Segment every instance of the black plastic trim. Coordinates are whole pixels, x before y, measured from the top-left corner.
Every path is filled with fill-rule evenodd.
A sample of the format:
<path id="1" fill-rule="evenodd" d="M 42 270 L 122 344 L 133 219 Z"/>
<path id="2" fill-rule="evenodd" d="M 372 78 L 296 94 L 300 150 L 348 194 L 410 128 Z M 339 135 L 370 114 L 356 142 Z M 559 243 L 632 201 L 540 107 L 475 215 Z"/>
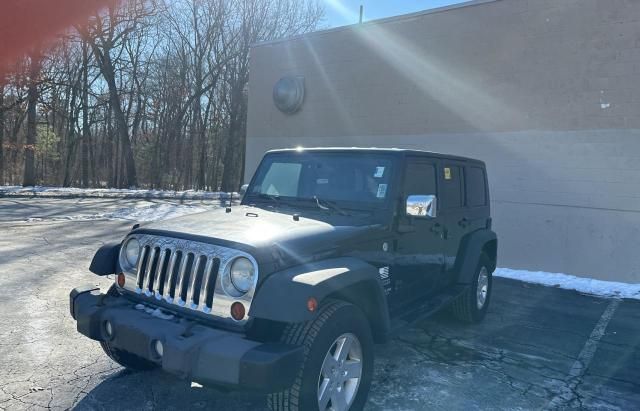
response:
<path id="1" fill-rule="evenodd" d="M 77 321 L 77 328 L 80 333 L 94 340 L 105 341 L 104 324 L 107 320 L 112 323 L 113 335 L 109 343 L 114 347 L 157 363 L 166 372 L 191 381 L 196 381 L 204 385 L 233 387 L 263 392 L 272 392 L 282 390 L 293 384 L 303 359 L 303 347 L 277 343 L 264 343 L 247 339 L 244 334 L 206 326 L 199 322 L 175 316 L 171 319 L 161 319 L 135 308 L 135 304 L 126 298 L 98 293 L 96 288 L 83 287 L 71 291 L 71 310 Z M 151 344 L 156 340 L 162 341 L 165 355 L 160 359 Z"/>
<path id="2" fill-rule="evenodd" d="M 109 243 L 101 246 L 95 254 L 92 260 L 89 268 L 92 273 L 101 276 L 115 274 L 118 267 L 118 256 L 120 251 L 121 243 Z"/>

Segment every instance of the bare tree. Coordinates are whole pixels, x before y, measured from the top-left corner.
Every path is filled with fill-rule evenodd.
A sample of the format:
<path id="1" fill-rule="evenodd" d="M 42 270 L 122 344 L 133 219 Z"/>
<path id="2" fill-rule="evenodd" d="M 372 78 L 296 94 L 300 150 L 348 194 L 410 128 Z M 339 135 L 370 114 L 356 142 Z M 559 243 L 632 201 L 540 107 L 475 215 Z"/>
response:
<path id="1" fill-rule="evenodd" d="M 126 174 L 121 182 L 128 187 L 137 186 L 137 175 L 134 156 L 129 133 L 129 128 L 122 101 L 123 97 L 116 81 L 116 66 L 124 50 L 124 44 L 128 37 L 132 35 L 145 24 L 145 18 L 156 14 L 156 6 L 154 2 L 139 0 L 133 0 L 121 6 L 109 5 L 107 16 L 96 15 L 91 23 L 78 29 L 84 39 L 91 47 L 101 73 L 108 87 L 111 108 L 119 141 L 122 151 Z"/>
<path id="2" fill-rule="evenodd" d="M 37 183 L 90 186 L 146 186 L 154 188 L 236 190 L 243 177 L 249 70 L 249 51 L 253 43 L 314 30 L 323 13 L 315 0 L 130 0 L 110 7 L 92 17 L 88 23 L 62 35 L 58 46 L 49 50 L 38 60 L 25 58 L 0 86 L 0 182 L 31 184 Z"/>
<path id="3" fill-rule="evenodd" d="M 323 10 L 318 3 L 286 0 L 248 0 L 237 2 L 238 12 L 240 19 L 237 29 L 240 33 L 237 56 L 227 78 L 230 90 L 228 105 L 230 120 L 228 138 L 224 161 L 224 173 L 222 179 L 222 191 L 235 191 L 243 178 L 246 134 L 247 98 L 245 90 L 248 83 L 249 71 L 249 54 L 251 45 L 255 43 L 298 34 L 312 30 L 316 27 L 323 15 Z"/>
<path id="4" fill-rule="evenodd" d="M 35 149 L 36 145 L 37 107 L 39 94 L 38 85 L 41 68 L 41 58 L 40 51 L 36 49 L 30 54 L 29 75 L 29 81 L 27 97 L 27 122 L 26 143 L 24 147 L 24 163 L 23 186 L 32 186 L 36 184 L 35 175 Z"/>

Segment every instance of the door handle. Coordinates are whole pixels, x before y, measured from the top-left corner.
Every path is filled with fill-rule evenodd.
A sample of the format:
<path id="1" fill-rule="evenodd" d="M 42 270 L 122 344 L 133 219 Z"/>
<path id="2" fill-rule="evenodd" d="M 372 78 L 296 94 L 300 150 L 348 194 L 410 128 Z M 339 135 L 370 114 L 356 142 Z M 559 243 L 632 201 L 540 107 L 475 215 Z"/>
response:
<path id="1" fill-rule="evenodd" d="M 469 220 L 465 218 L 463 218 L 457 222 L 459 226 L 464 228 L 465 227 L 469 224 Z"/>

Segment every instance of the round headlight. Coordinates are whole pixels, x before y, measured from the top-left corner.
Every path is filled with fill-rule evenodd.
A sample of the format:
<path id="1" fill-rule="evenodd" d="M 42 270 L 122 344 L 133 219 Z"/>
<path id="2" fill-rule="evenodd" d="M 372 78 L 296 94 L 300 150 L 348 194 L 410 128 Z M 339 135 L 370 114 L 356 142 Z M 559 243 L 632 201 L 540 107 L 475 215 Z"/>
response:
<path id="1" fill-rule="evenodd" d="M 231 264 L 230 274 L 231 282 L 236 289 L 241 292 L 244 293 L 248 292 L 253 285 L 255 277 L 255 270 L 251 261 L 244 257 L 239 257 Z"/>
<path id="2" fill-rule="evenodd" d="M 132 268 L 136 267 L 138 260 L 140 252 L 140 245 L 139 241 L 134 238 L 131 238 L 126 242 L 124 250 L 124 256 L 127 263 Z"/>

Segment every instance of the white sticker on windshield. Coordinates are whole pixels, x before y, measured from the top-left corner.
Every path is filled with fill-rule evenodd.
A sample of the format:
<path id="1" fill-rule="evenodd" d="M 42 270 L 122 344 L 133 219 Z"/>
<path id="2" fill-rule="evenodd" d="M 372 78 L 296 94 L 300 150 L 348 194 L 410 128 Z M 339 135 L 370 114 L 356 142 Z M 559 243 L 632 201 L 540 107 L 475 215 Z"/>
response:
<path id="1" fill-rule="evenodd" d="M 318 179 L 317 179 L 316 183 L 319 184 L 328 184 L 329 180 L 325 178 L 320 178 Z"/>
<path id="2" fill-rule="evenodd" d="M 377 166 L 374 175 L 375 178 L 379 178 L 383 177 L 384 171 L 385 171 L 385 167 L 383 166 Z"/>
<path id="3" fill-rule="evenodd" d="M 384 198 L 386 194 L 387 186 L 387 184 L 379 184 L 378 187 L 377 194 L 377 198 Z"/>

